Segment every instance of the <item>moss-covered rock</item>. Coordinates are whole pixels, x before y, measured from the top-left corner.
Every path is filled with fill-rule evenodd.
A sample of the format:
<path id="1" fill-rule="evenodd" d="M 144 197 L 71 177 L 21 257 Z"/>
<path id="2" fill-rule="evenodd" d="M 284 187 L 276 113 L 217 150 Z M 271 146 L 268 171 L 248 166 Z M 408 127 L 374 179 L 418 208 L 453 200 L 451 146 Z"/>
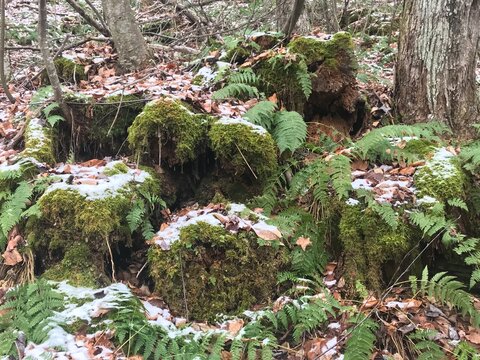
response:
<path id="1" fill-rule="evenodd" d="M 265 129 L 260 126 L 255 125 L 245 120 L 236 118 L 223 118 L 213 123 L 208 135 L 211 146 L 217 158 L 220 162 L 221 168 L 231 174 L 238 175 L 249 174 L 260 179 L 264 179 L 270 175 L 277 168 L 276 146 L 271 136 Z"/>
<path id="2" fill-rule="evenodd" d="M 305 61 L 308 65 L 316 63 L 320 63 L 329 67 L 335 70 L 340 69 L 343 71 L 350 67 L 350 70 L 355 70 L 357 66 L 354 54 L 354 46 L 352 38 L 350 34 L 346 32 L 340 32 L 335 34 L 330 39 L 322 39 L 315 37 L 299 37 L 292 40 L 288 45 L 288 50 L 294 53 L 302 55 Z"/>
<path id="3" fill-rule="evenodd" d="M 52 176 L 52 182 L 37 203 L 40 216 L 29 218 L 26 229 L 28 243 L 33 249 L 36 255 L 42 257 L 39 268 L 50 269 L 48 276 L 59 280 L 62 272 L 67 280 L 72 276 L 74 281 L 88 281 L 93 273 L 104 274 L 103 261 L 116 244 L 130 245 L 132 236 L 127 217 L 134 203 L 140 196 L 140 191 L 158 195 L 160 187 L 158 180 L 145 171 L 129 169 L 125 173 L 125 168 L 118 162 L 112 162 L 103 167 L 83 167 L 70 164 L 71 174 L 60 174 Z M 83 257 L 91 258 L 90 264 L 96 268 L 95 273 L 87 266 L 83 267 L 82 274 L 74 274 Z M 95 282 L 102 276 L 96 275 Z M 89 250 L 85 253 L 79 250 L 83 249 Z M 114 175 L 107 175 L 110 171 Z M 68 253 L 75 246 L 75 250 Z"/>
<path id="4" fill-rule="evenodd" d="M 441 201 L 457 198 L 463 199 L 465 196 L 465 187 L 466 177 L 462 170 L 461 166 L 453 155 L 444 148 L 439 148 L 435 153 L 431 159 L 426 162 L 426 164 L 417 170 L 414 177 L 414 184 L 418 191 L 419 196 L 427 196 L 435 198 Z"/>
<path id="5" fill-rule="evenodd" d="M 200 221 L 180 229 L 180 239 L 173 243 L 170 250 L 164 250 L 159 246 L 153 246 L 149 252 L 150 272 L 155 283 L 155 290 L 165 299 L 172 310 L 197 320 L 213 320 L 217 314 L 237 314 L 253 305 L 268 301 L 275 292 L 278 271 L 287 264 L 284 248 L 268 244 L 256 237 L 255 233 L 242 231 L 234 234 L 220 226 L 211 225 L 205 222 Z"/>
<path id="6" fill-rule="evenodd" d="M 32 158 L 39 162 L 51 165 L 55 163 L 55 160 L 53 144 L 53 135 L 52 128 L 43 120 L 39 118 L 31 118 L 27 123 L 24 136 L 25 140 L 25 148 L 21 156 Z"/>
<path id="7" fill-rule="evenodd" d="M 61 57 L 54 60 L 54 62 L 59 80 L 64 83 L 77 83 L 82 80 L 86 80 L 87 76 L 85 73 L 85 68 L 84 66 L 64 57 Z M 42 74 L 42 84 L 48 84 L 50 83 L 45 69 Z"/>
<path id="8" fill-rule="evenodd" d="M 188 106 L 180 101 L 170 98 L 165 97 L 153 101 L 147 104 L 142 112 L 136 118 L 132 125 L 128 130 L 128 140 L 137 157 L 145 161 L 147 160 L 146 153 L 152 162 L 158 163 L 159 158 L 170 166 L 179 165 L 194 159 L 204 150 L 204 143 L 208 122 L 205 116 L 196 114 L 189 110 Z"/>
<path id="9" fill-rule="evenodd" d="M 411 230 L 408 225 L 400 221 L 396 229 L 394 229 L 387 224 L 376 214 L 370 209 L 362 209 L 361 205 L 344 205 L 341 218 L 339 225 L 339 238 L 343 246 L 345 258 L 345 279 L 351 286 L 356 281 L 362 282 L 369 288 L 376 290 L 381 290 L 383 282 L 383 275 L 382 270 L 387 261 L 399 262 L 408 251 L 411 245 Z"/>
<path id="10" fill-rule="evenodd" d="M 104 272 L 97 272 L 102 266 L 103 259 L 93 252 L 89 247 L 87 243 L 75 242 L 67 249 L 62 260 L 48 269 L 42 276 L 45 279 L 56 281 L 61 281 L 68 279 L 72 285 L 84 287 L 96 287 L 102 284 L 106 284 L 108 280 L 104 274 Z"/>

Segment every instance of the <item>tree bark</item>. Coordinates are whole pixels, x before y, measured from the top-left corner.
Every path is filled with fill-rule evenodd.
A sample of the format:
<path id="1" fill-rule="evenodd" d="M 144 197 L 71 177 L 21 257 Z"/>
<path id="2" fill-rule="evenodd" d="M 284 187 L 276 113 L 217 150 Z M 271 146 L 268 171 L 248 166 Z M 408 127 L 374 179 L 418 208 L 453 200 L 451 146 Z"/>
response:
<path id="1" fill-rule="evenodd" d="M 395 96 L 396 110 L 405 123 L 425 122 L 431 119 L 443 122 L 450 127 L 455 135 L 464 138 L 469 138 L 473 136 L 471 125 L 478 120 L 479 108 L 475 71 L 480 35 L 480 0 L 404 0 L 399 42 L 399 49 L 395 77 Z"/>
<path id="2" fill-rule="evenodd" d="M 119 56 L 119 64 L 122 69 L 127 71 L 136 70 L 145 66 L 150 56 L 146 43 L 135 20 L 134 14 L 130 4 L 129 0 L 102 0 L 103 9 L 106 20 L 116 48 Z"/>
<path id="3" fill-rule="evenodd" d="M 339 23 L 337 19 L 337 13 L 336 4 L 335 0 L 319 0 L 320 9 L 322 13 L 322 16 L 325 22 L 326 28 L 326 33 L 335 33 L 339 31 Z"/>
<path id="4" fill-rule="evenodd" d="M 5 71 L 5 26 L 6 28 L 5 21 L 5 0 L 0 0 L 0 78 L 3 89 L 5 94 L 11 103 L 15 103 L 15 99 L 12 95 L 9 90 L 6 76 Z"/>
<path id="5" fill-rule="evenodd" d="M 286 22 L 283 27 L 283 32 L 285 33 L 286 37 L 290 37 L 296 25 L 298 20 L 304 9 L 305 4 L 305 0 L 295 0 L 291 9 L 288 17 Z"/>
<path id="6" fill-rule="evenodd" d="M 54 62 L 47 44 L 47 8 L 46 4 L 47 0 L 38 0 L 39 8 L 39 18 L 38 22 L 39 44 L 43 60 L 52 89 L 53 89 L 55 101 L 59 104 L 65 118 L 70 121 L 72 120 L 70 109 L 64 101 L 60 82 L 57 73 Z"/>

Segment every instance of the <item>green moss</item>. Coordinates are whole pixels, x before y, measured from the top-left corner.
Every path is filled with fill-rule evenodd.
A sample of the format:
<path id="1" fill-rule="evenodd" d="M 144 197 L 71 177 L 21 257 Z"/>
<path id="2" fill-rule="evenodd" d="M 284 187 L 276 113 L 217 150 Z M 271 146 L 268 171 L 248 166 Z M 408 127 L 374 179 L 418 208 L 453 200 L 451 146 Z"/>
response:
<path id="1" fill-rule="evenodd" d="M 345 205 L 342 211 L 342 215 L 339 226 L 339 238 L 342 243 L 345 256 L 345 280 L 352 286 L 356 280 L 365 284 L 370 288 L 376 290 L 381 290 L 383 283 L 383 279 L 382 268 L 387 261 L 399 261 L 407 253 L 410 248 L 411 231 L 405 223 L 401 222 L 397 228 L 393 229 L 371 210 L 367 208 L 362 210 L 360 206 L 351 206 Z"/>
<path id="2" fill-rule="evenodd" d="M 403 150 L 406 152 L 411 153 L 417 155 L 421 158 L 425 159 L 426 158 L 430 158 L 433 154 L 435 150 L 435 146 L 433 142 L 422 139 L 412 139 L 407 142 Z"/>
<path id="3" fill-rule="evenodd" d="M 353 68 L 357 67 L 354 54 L 354 45 L 350 34 L 346 32 L 341 32 L 334 34 L 332 38 L 324 41 L 306 37 L 299 37 L 291 41 L 288 45 L 289 52 L 300 54 L 304 57 L 306 63 L 311 64 L 319 62 L 335 69 L 341 64 L 343 66 L 349 66 Z"/>
<path id="4" fill-rule="evenodd" d="M 165 251 L 155 246 L 149 250 L 150 271 L 155 283 L 155 290 L 163 297 L 174 312 L 186 315 L 186 307 L 191 318 L 198 320 L 213 320 L 217 314 L 237 314 L 253 305 L 268 301 L 275 294 L 277 273 L 287 264 L 284 247 L 260 245 L 254 233 L 240 232 L 235 235 L 220 227 L 200 222 L 199 223 L 183 228 L 179 240 L 173 244 L 171 250 Z"/>
<path id="5" fill-rule="evenodd" d="M 252 170 L 259 179 L 265 179 L 274 172 L 277 166 L 276 148 L 273 139 L 267 132 L 261 133 L 247 125 L 239 123 L 224 124 L 217 122 L 212 125 L 209 135 L 211 146 L 217 158 L 220 162 L 222 169 L 232 174 L 239 175 L 246 174 L 253 175 Z"/>
<path id="6" fill-rule="evenodd" d="M 86 80 L 87 76 L 85 73 L 85 66 L 78 64 L 71 60 L 63 57 L 61 57 L 54 60 L 54 63 L 56 68 L 57 74 L 61 82 L 70 83 L 77 83 L 82 80 Z M 42 84 L 49 84 L 48 76 L 45 69 L 42 74 Z"/>
<path id="7" fill-rule="evenodd" d="M 24 136 L 25 140 L 25 148 L 22 154 L 25 157 L 30 157 L 40 162 L 51 165 L 56 164 L 53 147 L 53 135 L 51 127 L 42 120 L 35 118 L 29 120 L 26 127 Z"/>
<path id="8" fill-rule="evenodd" d="M 68 248 L 62 261 L 56 264 L 45 272 L 42 277 L 49 280 L 58 281 L 68 280 L 72 285 L 76 286 L 89 287 L 94 288 L 104 284 L 107 282 L 105 277 L 94 264 L 93 260 L 95 256 L 86 243 L 74 243 Z"/>
<path id="9" fill-rule="evenodd" d="M 130 146 L 135 152 L 138 157 L 143 158 L 148 154 L 158 156 L 151 156 L 154 162 L 158 162 L 159 135 L 160 135 L 161 151 L 161 158 L 171 166 L 184 163 L 191 160 L 195 159 L 202 150 L 202 144 L 205 138 L 207 123 L 205 116 L 195 114 L 190 111 L 187 106 L 178 100 L 167 98 L 161 98 L 148 103 L 145 107 L 142 113 L 138 115 L 132 125 L 128 130 L 128 139 Z"/>
<path id="10" fill-rule="evenodd" d="M 441 201 L 445 201 L 449 199 L 466 197 L 464 188 L 466 181 L 466 177 L 462 170 L 460 165 L 452 159 L 435 160 L 435 158 L 425 163 L 427 164 L 417 170 L 414 177 L 414 184 L 418 191 L 418 197 L 428 196 L 433 197 Z"/>
<path id="11" fill-rule="evenodd" d="M 118 174 L 123 174 L 128 173 L 129 169 L 129 168 L 125 163 L 121 162 L 118 162 L 113 165 L 114 166 L 108 167 L 106 167 L 104 171 L 104 174 L 108 176 L 112 176 Z"/>

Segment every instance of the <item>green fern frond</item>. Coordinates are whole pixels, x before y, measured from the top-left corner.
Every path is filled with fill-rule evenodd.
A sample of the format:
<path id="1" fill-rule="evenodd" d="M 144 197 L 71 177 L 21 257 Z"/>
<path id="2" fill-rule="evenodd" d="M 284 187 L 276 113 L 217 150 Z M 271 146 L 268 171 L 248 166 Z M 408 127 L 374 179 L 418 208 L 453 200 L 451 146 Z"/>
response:
<path id="1" fill-rule="evenodd" d="M 222 100 L 230 98 L 248 97 L 249 98 L 259 98 L 260 96 L 259 90 L 253 86 L 241 83 L 233 83 L 227 85 L 221 89 L 214 92 L 212 96 L 212 100 Z"/>
<path id="2" fill-rule="evenodd" d="M 305 62 L 306 61 L 300 61 L 299 65 L 295 74 L 296 78 L 305 97 L 307 99 L 309 98 L 312 92 L 312 82 L 311 77 L 312 75 L 308 72 L 308 68 Z"/>
<path id="3" fill-rule="evenodd" d="M 276 104 L 270 101 L 260 101 L 253 107 L 246 112 L 246 113 L 242 116 L 254 124 L 259 125 L 270 131 L 273 125 L 274 119 L 274 114 L 277 108 Z"/>
<path id="4" fill-rule="evenodd" d="M 399 222 L 398 215 L 393 208 L 391 204 L 385 203 L 381 204 L 375 201 L 369 202 L 369 206 L 376 214 L 380 216 L 380 218 L 394 230 L 398 227 Z"/>
<path id="5" fill-rule="evenodd" d="M 425 330 L 418 330 L 407 337 L 414 343 L 415 350 L 419 353 L 417 359 L 422 360 L 437 360 L 446 359 L 446 357 L 442 350 L 440 346 L 433 341 L 435 337 L 436 333 L 435 331 Z"/>
<path id="6" fill-rule="evenodd" d="M 136 201 L 135 201 L 131 209 L 127 215 L 126 217 L 129 228 L 132 233 L 139 228 L 143 221 L 145 213 L 145 205 L 143 201 L 139 200 L 138 200 Z"/>
<path id="7" fill-rule="evenodd" d="M 351 181 L 351 170 L 350 159 L 343 155 L 339 154 L 332 157 L 329 163 L 329 167 L 331 172 L 332 182 L 333 189 L 334 189 L 340 199 L 348 198 L 350 192 L 352 188 Z"/>
<path id="8" fill-rule="evenodd" d="M 304 120 L 300 114 L 294 111 L 280 111 L 275 114 L 274 125 L 272 135 L 281 153 L 288 150 L 292 153 L 297 149 L 302 146 L 306 139 L 307 133 L 307 126 Z"/>
<path id="9" fill-rule="evenodd" d="M 468 207 L 464 200 L 463 200 L 459 198 L 453 198 L 447 200 L 448 205 L 460 208 L 468 212 Z"/>
<path id="10" fill-rule="evenodd" d="M 235 73 L 230 76 L 228 80 L 229 84 L 234 84 L 234 83 L 238 84 L 238 83 L 251 85 L 255 85 L 258 83 L 258 79 L 256 75 L 252 70 L 251 68 L 247 68 Z"/>
<path id="11" fill-rule="evenodd" d="M 0 222 L 0 226 L 3 233 L 6 236 L 11 229 L 21 220 L 22 213 L 27 206 L 28 201 L 32 194 L 33 187 L 25 181 L 22 181 L 18 186 L 8 201 L 4 202 L 1 208 Z"/>
<path id="12" fill-rule="evenodd" d="M 351 321 L 354 325 L 354 329 L 350 334 L 346 343 L 346 349 L 344 355 L 345 360 L 369 359 L 371 357 L 376 339 L 376 335 L 375 333 L 378 329 L 378 324 L 361 314 L 357 314 Z"/>

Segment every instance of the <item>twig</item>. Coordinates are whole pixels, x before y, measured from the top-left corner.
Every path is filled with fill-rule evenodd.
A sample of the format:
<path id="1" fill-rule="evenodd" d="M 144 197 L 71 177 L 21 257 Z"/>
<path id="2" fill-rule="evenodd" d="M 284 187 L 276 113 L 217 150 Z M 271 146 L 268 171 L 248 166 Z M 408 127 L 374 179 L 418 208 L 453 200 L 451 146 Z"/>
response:
<path id="1" fill-rule="evenodd" d="M 179 255 L 180 259 L 180 266 L 182 282 L 183 292 L 186 315 L 186 319 L 188 323 L 189 316 L 188 305 L 187 303 L 186 288 L 184 276 L 183 265 L 183 260 L 180 253 Z"/>
<path id="2" fill-rule="evenodd" d="M 7 145 L 5 149 L 8 150 L 12 149 L 16 146 L 23 136 L 24 133 L 26 128 L 26 123 L 23 123 L 23 124 L 19 130 L 18 129 L 17 133 Z"/>
<path id="3" fill-rule="evenodd" d="M 117 119 L 121 108 L 123 103 L 124 92 L 122 91 L 120 99 L 115 116 L 109 129 L 107 133 L 107 137 L 109 136 L 112 129 Z"/>
<path id="4" fill-rule="evenodd" d="M 113 256 L 113 254 L 109 243 L 108 236 L 106 236 L 105 239 L 109 253 L 111 261 L 112 279 L 115 283 L 116 282 L 115 271 L 115 266 Z"/>
<path id="5" fill-rule="evenodd" d="M 196 49 L 186 46 L 182 46 L 178 45 L 169 46 L 158 44 L 150 44 L 147 46 L 149 46 L 155 49 L 158 49 L 166 51 L 172 51 L 172 50 L 183 53 L 196 55 L 200 53 L 200 51 Z"/>
<path id="6" fill-rule="evenodd" d="M 250 170 L 255 178 L 256 179 L 258 179 L 257 175 L 255 173 L 248 162 L 240 149 L 236 143 L 235 145 L 240 153 L 243 159 Z"/>

